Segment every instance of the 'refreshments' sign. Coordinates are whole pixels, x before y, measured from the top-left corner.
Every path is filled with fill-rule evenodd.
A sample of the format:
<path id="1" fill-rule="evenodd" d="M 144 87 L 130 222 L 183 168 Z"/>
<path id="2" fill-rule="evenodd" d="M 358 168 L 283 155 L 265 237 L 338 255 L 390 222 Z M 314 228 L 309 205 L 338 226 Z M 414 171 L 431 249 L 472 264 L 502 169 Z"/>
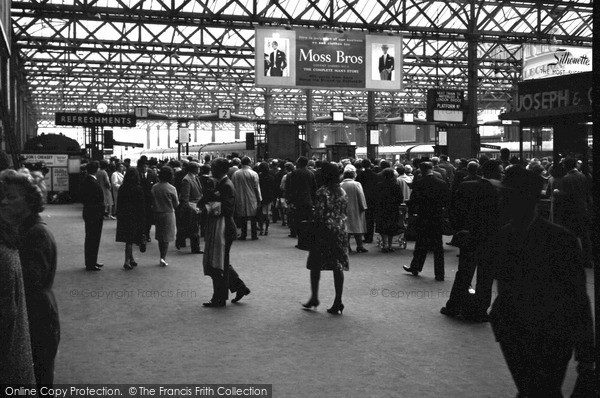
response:
<path id="1" fill-rule="evenodd" d="M 108 126 L 131 127 L 136 127 L 136 118 L 134 115 L 126 114 L 108 114 L 86 113 L 73 113 L 57 112 L 55 115 L 55 125 L 78 126 Z"/>
<path id="2" fill-rule="evenodd" d="M 464 103 L 464 91 L 460 90 L 428 89 L 427 94 L 427 120 L 437 122 L 445 122 L 464 123 L 464 112 L 465 108 Z"/>
<path id="3" fill-rule="evenodd" d="M 539 45 L 527 44 L 523 46 L 523 80 L 528 80 L 546 78 L 559 76 L 592 71 L 592 47 L 561 46 L 553 45 Z"/>

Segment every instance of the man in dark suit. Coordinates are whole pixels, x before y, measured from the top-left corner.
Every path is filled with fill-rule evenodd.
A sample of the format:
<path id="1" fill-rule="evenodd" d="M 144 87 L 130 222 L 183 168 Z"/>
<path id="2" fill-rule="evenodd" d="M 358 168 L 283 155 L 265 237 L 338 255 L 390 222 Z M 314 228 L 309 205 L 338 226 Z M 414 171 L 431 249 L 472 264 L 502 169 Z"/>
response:
<path id="1" fill-rule="evenodd" d="M 379 181 L 379 176 L 372 169 L 372 165 L 369 159 L 364 159 L 360 162 L 363 169 L 358 174 L 356 180 L 357 182 L 361 183 L 367 204 L 367 208 L 365 212 L 366 222 L 366 228 L 367 230 L 364 236 L 364 243 L 372 243 L 373 241 L 375 222 L 375 214 L 374 210 L 377 202 L 377 185 Z"/>
<path id="2" fill-rule="evenodd" d="M 273 51 L 270 53 L 269 58 L 270 72 L 270 76 L 283 76 L 283 70 L 287 67 L 286 54 L 282 51 L 278 50 L 278 45 L 277 41 L 273 41 L 272 45 Z"/>
<path id="3" fill-rule="evenodd" d="M 588 397 L 595 396 L 590 390 L 597 388 L 593 373 L 594 363 L 594 331 L 589 299 L 587 295 L 583 253 L 576 237 L 569 231 L 538 216 L 536 207 L 543 184 L 543 177 L 517 166 L 511 166 L 505 174 L 503 195 L 510 222 L 501 229 L 489 256 L 494 260 L 490 270 L 497 281 L 498 295 L 492 306 L 490 317 L 492 328 L 521 397 L 562 397 L 562 385 L 569 362 L 574 351 L 579 377 L 575 387 L 585 390 L 574 396 Z"/>
<path id="4" fill-rule="evenodd" d="M 81 200 L 83 207 L 83 211 L 82 215 L 85 223 L 85 238 L 84 249 L 85 267 L 87 271 L 99 271 L 104 264 L 97 262 L 98 254 L 102 231 L 104 212 L 104 195 L 95 175 L 99 167 L 99 162 L 95 161 L 91 161 L 87 165 L 86 169 L 87 173 L 82 184 L 80 192 Z"/>
<path id="5" fill-rule="evenodd" d="M 211 172 L 216 183 L 214 191 L 206 192 L 203 198 L 203 203 L 217 201 L 221 203 L 221 215 L 225 220 L 224 233 L 224 251 L 222 260 L 220 250 L 218 238 L 207 238 L 206 251 L 203 261 L 204 273 L 212 278 L 213 284 L 213 296 L 210 301 L 203 303 L 204 307 L 224 307 L 228 298 L 228 290 L 237 294 L 231 302 L 236 303 L 251 292 L 230 263 L 230 252 L 232 244 L 237 235 L 237 229 L 234 218 L 236 194 L 233 182 L 226 176 L 230 165 L 225 158 L 217 158 L 211 164 Z M 222 261 L 223 270 L 217 266 Z M 211 243 L 217 247 L 210 247 Z M 211 233 L 207 230 L 207 235 Z"/>
<path id="6" fill-rule="evenodd" d="M 449 161 L 448 155 L 443 154 L 438 158 L 440 159 L 439 166 L 445 170 L 446 170 L 446 175 L 447 179 L 446 180 L 451 187 L 454 177 L 455 168 Z"/>
<path id="7" fill-rule="evenodd" d="M 153 223 L 153 217 L 151 208 L 152 200 L 152 195 L 151 191 L 152 187 L 157 181 L 157 175 L 149 168 L 147 158 L 141 157 L 137 164 L 138 171 L 140 175 L 140 184 L 143 189 L 146 209 L 146 224 L 144 230 L 144 234 L 147 242 L 151 242 L 150 235 L 150 230 Z"/>
<path id="8" fill-rule="evenodd" d="M 586 267 L 592 267 L 592 256 L 589 226 L 592 217 L 590 211 L 592 208 L 591 184 L 587 177 L 582 172 L 577 169 L 577 159 L 570 157 L 563 159 L 563 165 L 567 173 L 562 180 L 562 189 L 554 195 L 561 200 L 565 209 L 565 213 L 570 215 L 562 220 L 561 225 L 573 232 L 580 240 L 582 244 Z"/>
<path id="9" fill-rule="evenodd" d="M 193 161 L 186 164 L 186 169 L 187 173 L 181 183 L 181 191 L 180 198 L 181 212 L 184 218 L 182 224 L 182 228 L 185 232 L 183 236 L 184 241 L 186 237 L 190 238 L 191 253 L 203 254 L 203 252 L 200 248 L 200 212 L 198 204 L 202 196 L 202 187 L 198 176 L 200 167 L 199 163 Z"/>
<path id="10" fill-rule="evenodd" d="M 387 54 L 388 49 L 388 45 L 383 44 L 381 48 L 383 52 L 383 55 L 379 57 L 379 64 L 378 68 L 380 75 L 381 80 L 392 80 L 392 72 L 394 69 L 394 57 Z"/>
<path id="11" fill-rule="evenodd" d="M 431 161 L 433 165 L 434 175 L 436 172 L 439 173 L 443 180 L 447 183 L 449 183 L 449 182 L 446 169 L 442 168 L 439 164 L 439 158 L 435 156 L 431 158 Z"/>
<path id="12" fill-rule="evenodd" d="M 484 322 L 488 320 L 487 310 L 491 302 L 493 280 L 489 276 L 489 267 L 484 265 L 490 261 L 489 252 L 490 246 L 494 244 L 496 233 L 501 225 L 499 203 L 500 199 L 501 177 L 502 167 L 500 162 L 495 160 L 489 160 L 482 167 L 483 178 L 471 181 L 465 181 L 460 184 L 454 196 L 451 214 L 452 224 L 455 231 L 461 231 L 454 236 L 461 236 L 456 241 L 461 241 L 458 268 L 449 299 L 446 304 L 441 310 L 442 314 L 450 316 L 460 316 L 467 320 Z M 469 294 L 469 287 L 474 275 L 477 269 L 476 295 Z"/>
<path id="13" fill-rule="evenodd" d="M 434 250 L 434 272 L 436 281 L 444 281 L 444 254 L 442 238 L 444 214 L 444 210 L 449 204 L 449 189 L 447 183 L 434 175 L 432 162 L 424 161 L 419 164 L 422 178 L 414 182 L 409 204 L 412 211 L 416 212 L 417 216 L 415 228 L 417 234 L 413 256 L 410 266 L 402 266 L 405 270 L 416 276 L 422 271 L 428 250 Z"/>
<path id="14" fill-rule="evenodd" d="M 292 224 L 290 226 L 291 232 L 290 237 L 297 237 L 298 227 L 301 222 L 312 219 L 312 209 L 315 197 L 316 189 L 316 181 L 313 173 L 307 169 L 308 159 L 301 155 L 296 162 L 296 169 L 289 174 L 286 181 L 286 196 L 294 208 L 294 216 Z"/>

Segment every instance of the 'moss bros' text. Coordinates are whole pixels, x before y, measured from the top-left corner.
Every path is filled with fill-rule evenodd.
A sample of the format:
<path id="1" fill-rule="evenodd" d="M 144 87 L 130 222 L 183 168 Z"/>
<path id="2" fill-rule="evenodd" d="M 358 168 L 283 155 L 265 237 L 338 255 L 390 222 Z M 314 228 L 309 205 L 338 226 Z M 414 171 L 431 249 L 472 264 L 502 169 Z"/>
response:
<path id="1" fill-rule="evenodd" d="M 301 62 L 305 61 L 329 63 L 332 62 L 332 54 L 315 53 L 312 49 L 305 51 L 304 49 L 300 49 L 300 53 L 299 60 Z M 364 62 L 363 56 L 351 55 L 346 55 L 342 50 L 337 50 L 335 53 L 335 63 L 363 64 Z"/>

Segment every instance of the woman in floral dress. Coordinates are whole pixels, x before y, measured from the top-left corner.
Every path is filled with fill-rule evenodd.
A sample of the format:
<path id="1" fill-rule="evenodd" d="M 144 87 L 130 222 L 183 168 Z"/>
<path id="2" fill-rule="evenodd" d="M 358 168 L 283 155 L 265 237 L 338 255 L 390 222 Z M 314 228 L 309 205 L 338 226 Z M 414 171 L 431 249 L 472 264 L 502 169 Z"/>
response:
<path id="1" fill-rule="evenodd" d="M 317 190 L 314 215 L 315 228 L 314 241 L 310 249 L 307 262 L 307 267 L 310 271 L 311 291 L 311 297 L 307 303 L 301 305 L 306 309 L 319 306 L 318 293 L 321 270 L 333 270 L 335 294 L 334 304 L 327 311 L 332 314 L 343 313 L 342 297 L 344 277 L 343 272 L 349 270 L 348 251 L 348 240 L 346 228 L 348 198 L 346 193 L 340 186 L 340 171 L 336 164 L 324 163 L 322 167 L 322 172 L 324 185 Z"/>

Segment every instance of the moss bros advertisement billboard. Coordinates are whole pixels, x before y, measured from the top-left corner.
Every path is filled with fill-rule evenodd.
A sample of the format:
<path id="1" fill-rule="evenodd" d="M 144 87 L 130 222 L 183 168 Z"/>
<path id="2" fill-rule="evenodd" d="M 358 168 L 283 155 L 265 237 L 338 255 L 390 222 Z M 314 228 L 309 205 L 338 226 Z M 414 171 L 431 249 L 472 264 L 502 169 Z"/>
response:
<path id="1" fill-rule="evenodd" d="M 255 35 L 256 43 L 256 85 L 260 87 L 277 87 L 321 89 L 378 90 L 402 90 L 402 38 L 398 36 L 371 35 L 360 32 L 337 32 L 324 30 L 306 29 L 291 30 L 267 28 L 258 28 Z"/>

